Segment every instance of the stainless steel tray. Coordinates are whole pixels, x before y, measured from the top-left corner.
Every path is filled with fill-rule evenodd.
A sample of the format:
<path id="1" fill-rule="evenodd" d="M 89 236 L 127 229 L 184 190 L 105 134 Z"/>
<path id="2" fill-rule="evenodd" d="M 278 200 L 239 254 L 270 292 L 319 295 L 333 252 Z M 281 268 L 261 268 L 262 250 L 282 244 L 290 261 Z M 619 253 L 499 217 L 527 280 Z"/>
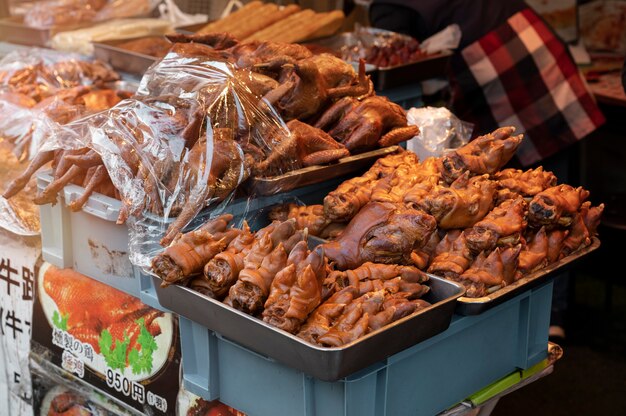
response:
<path id="1" fill-rule="evenodd" d="M 280 192 L 285 192 L 300 187 L 318 183 L 344 175 L 356 172 L 364 168 L 371 166 L 377 159 L 397 152 L 400 146 L 391 146 L 355 155 L 348 156 L 337 161 L 326 165 L 317 165 L 291 171 L 279 176 L 269 177 L 255 177 L 251 178 L 249 186 L 257 195 L 270 195 Z"/>
<path id="2" fill-rule="evenodd" d="M 377 91 L 400 87 L 417 83 L 432 78 L 446 76 L 446 71 L 452 52 L 442 52 L 440 53 L 425 57 L 419 60 L 405 64 L 392 67 L 378 68 L 374 82 L 375 87 Z"/>
<path id="3" fill-rule="evenodd" d="M 455 313 L 462 315 L 477 315 L 498 305 L 514 297 L 523 292 L 538 286 L 558 274 L 570 267 L 581 258 L 600 247 L 600 241 L 597 237 L 593 237 L 591 245 L 568 256 L 542 269 L 532 273 L 508 286 L 498 290 L 487 296 L 478 298 L 460 297 L 457 302 Z"/>
<path id="4" fill-rule="evenodd" d="M 159 58 L 131 51 L 117 46 L 119 44 L 141 38 L 128 39 L 111 41 L 93 42 L 95 58 L 107 63 L 116 69 L 130 74 L 143 75 L 150 66 L 156 62 Z"/>
<path id="5" fill-rule="evenodd" d="M 464 290 L 461 285 L 436 277 L 432 277 L 429 284 L 431 291 L 423 298 L 433 305 L 406 317 L 342 347 L 326 348 L 313 345 L 287 332 L 274 327 L 261 320 L 241 312 L 224 304 L 185 287 L 175 285 L 165 288 L 160 287 L 161 279 L 153 276 L 159 302 L 164 307 L 200 324 L 237 343 L 257 353 L 297 369 L 324 381 L 336 381 L 435 335 L 447 329 L 452 317 L 457 298 L 463 294 Z"/>
<path id="6" fill-rule="evenodd" d="M 94 22 L 88 22 L 81 24 L 66 26 L 60 26 L 44 29 L 30 27 L 24 24 L 22 17 L 9 17 L 0 19 L 0 40 L 24 45 L 46 47 L 53 36 L 57 33 L 65 31 L 73 30 L 91 25 Z"/>

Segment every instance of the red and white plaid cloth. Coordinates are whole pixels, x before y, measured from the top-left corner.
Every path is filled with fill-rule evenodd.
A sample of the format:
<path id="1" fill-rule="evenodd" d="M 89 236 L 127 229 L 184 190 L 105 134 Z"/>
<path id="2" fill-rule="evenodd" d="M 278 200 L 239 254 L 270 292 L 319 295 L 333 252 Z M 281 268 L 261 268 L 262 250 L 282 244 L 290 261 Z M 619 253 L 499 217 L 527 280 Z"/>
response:
<path id="1" fill-rule="evenodd" d="M 523 166 L 535 163 L 555 153 L 589 134 L 602 124 L 605 120 L 565 45 L 561 42 L 534 11 L 526 9 L 510 17 L 505 24 L 463 49 L 461 57 L 454 62 L 455 76 L 455 89 L 453 106 L 459 118 L 476 123 L 476 132 L 481 134 L 500 126 L 515 126 L 518 133 L 526 133 L 517 155 Z"/>

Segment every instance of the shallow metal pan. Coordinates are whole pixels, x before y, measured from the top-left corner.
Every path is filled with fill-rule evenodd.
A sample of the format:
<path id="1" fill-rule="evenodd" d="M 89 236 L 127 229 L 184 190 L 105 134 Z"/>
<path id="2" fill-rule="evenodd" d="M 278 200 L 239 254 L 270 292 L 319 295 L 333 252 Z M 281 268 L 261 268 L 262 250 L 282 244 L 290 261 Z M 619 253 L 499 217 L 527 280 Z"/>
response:
<path id="1" fill-rule="evenodd" d="M 460 297 L 457 302 L 455 313 L 462 315 L 475 315 L 480 314 L 524 292 L 540 285 L 556 275 L 565 271 L 581 258 L 600 247 L 600 241 L 597 237 L 593 237 L 592 242 L 589 246 L 577 251 L 562 259 L 528 275 L 510 285 L 500 289 L 487 296 L 478 298 Z"/>
<path id="2" fill-rule="evenodd" d="M 128 39 L 111 41 L 93 42 L 95 58 L 107 63 L 118 70 L 132 74 L 143 75 L 150 66 L 156 62 L 159 58 L 121 48 L 117 45 L 133 40 L 141 38 L 134 38 Z"/>
<path id="3" fill-rule="evenodd" d="M 457 298 L 464 293 L 462 285 L 432 276 L 429 285 L 431 289 L 424 299 L 432 303 L 432 306 L 408 316 L 342 347 L 328 348 L 313 345 L 287 332 L 274 327 L 263 321 L 185 287 L 175 285 L 165 288 L 160 287 L 161 279 L 153 276 L 159 302 L 164 307 L 200 324 L 237 343 L 257 353 L 299 370 L 324 381 L 335 381 L 345 377 L 446 330 L 450 324 Z"/>
<path id="4" fill-rule="evenodd" d="M 52 37 L 57 33 L 82 28 L 94 24 L 93 22 L 86 22 L 82 24 L 63 26 L 58 26 L 44 29 L 31 27 L 24 24 L 22 17 L 9 17 L 0 19 L 0 40 L 23 45 L 36 46 L 44 47 L 48 45 Z"/>
<path id="5" fill-rule="evenodd" d="M 344 175 L 356 172 L 362 169 L 369 167 L 379 158 L 395 153 L 399 150 L 399 146 L 390 146 L 359 154 L 348 156 L 337 161 L 326 165 L 317 165 L 291 171 L 279 176 L 267 177 L 254 177 L 250 179 L 250 186 L 257 195 L 270 195 L 280 192 L 285 192 L 297 188 L 322 182 Z"/>

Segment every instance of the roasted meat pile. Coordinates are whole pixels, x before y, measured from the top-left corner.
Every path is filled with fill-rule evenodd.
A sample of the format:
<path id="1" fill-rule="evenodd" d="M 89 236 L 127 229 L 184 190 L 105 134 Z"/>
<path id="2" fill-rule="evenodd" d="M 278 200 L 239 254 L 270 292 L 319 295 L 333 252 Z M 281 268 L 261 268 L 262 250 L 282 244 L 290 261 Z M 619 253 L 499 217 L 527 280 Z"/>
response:
<path id="1" fill-rule="evenodd" d="M 589 245 L 597 230 L 604 205 L 592 207 L 585 189 L 557 183 L 556 176 L 540 167 L 524 171 L 513 169 L 501 169 L 513 155 L 521 141 L 522 136 L 512 136 L 514 128 L 501 128 L 439 158 L 429 158 L 419 163 L 414 153 L 403 151 L 379 160 L 363 175 L 346 181 L 325 197 L 324 204 L 304 207 L 290 205 L 275 207 L 269 216 L 284 219 L 294 218 L 298 227 L 307 227 L 309 233 L 333 240 L 323 246 L 325 254 L 334 266 L 341 270 L 357 267 L 367 261 L 388 262 L 415 266 L 422 270 L 463 283 L 467 287 L 466 297 L 484 296 Z M 334 238 L 325 230 L 332 225 L 338 232 Z"/>
<path id="2" fill-rule="evenodd" d="M 179 235 L 167 249 L 152 259 L 152 271 L 164 280 L 162 285 L 185 284 L 195 290 L 263 320 L 272 325 L 323 346 L 338 346 L 351 342 L 368 333 L 430 305 L 419 297 L 429 292 L 429 287 L 424 284 L 429 278 L 416 267 L 375 262 L 393 263 L 396 257 L 384 257 L 384 251 L 401 250 L 396 245 L 405 245 L 403 238 L 409 235 L 416 240 L 427 239 L 428 230 L 434 230 L 434 219 L 423 224 L 426 214 L 415 215 L 396 207 L 384 207 L 394 219 L 398 227 L 378 224 L 367 231 L 373 236 L 358 257 L 339 271 L 335 263 L 329 265 L 331 247 L 322 245 L 310 250 L 307 244 L 307 231 L 297 229 L 296 220 L 276 221 L 253 233 L 244 221 L 243 228 L 227 228 L 232 216 L 226 214 L 213 219 L 194 231 Z M 387 232 L 397 234 L 397 240 L 389 245 L 380 234 Z"/>
<path id="3" fill-rule="evenodd" d="M 47 64 L 41 59 L 34 63 L 16 68 L 10 63 L 0 66 L 0 108 L 6 115 L 0 122 L 0 132 L 4 138 L 16 145 L 15 152 L 19 157 L 29 158 L 31 139 L 35 130 L 45 128 L 33 119 L 41 117 L 56 123 L 65 124 L 75 119 L 110 108 L 123 99 L 129 97 L 132 93 L 110 89 L 107 84 L 120 79 L 119 75 L 101 62 L 97 61 L 92 62 L 75 60 L 60 61 L 52 64 Z M 40 143 L 34 143 L 35 149 Z"/>
<path id="4" fill-rule="evenodd" d="M 313 55 L 306 47 L 294 44 L 252 41 L 243 44 L 226 34 L 215 33 L 196 35 L 168 35 L 171 42 L 190 42 L 189 46 L 178 46 L 189 54 L 216 57 L 232 63 L 245 74 L 241 79 L 255 95 L 271 104 L 287 123 L 292 135 L 279 139 L 279 143 L 268 158 L 256 166 L 255 172 L 260 175 L 276 175 L 275 160 L 287 158 L 295 160 L 297 165 L 304 166 L 331 162 L 352 153 L 395 144 L 413 137 L 420 131 L 414 126 L 408 126 L 404 110 L 384 97 L 376 96 L 370 79 L 365 74 L 363 64 L 356 73 L 351 65 L 330 54 Z"/>

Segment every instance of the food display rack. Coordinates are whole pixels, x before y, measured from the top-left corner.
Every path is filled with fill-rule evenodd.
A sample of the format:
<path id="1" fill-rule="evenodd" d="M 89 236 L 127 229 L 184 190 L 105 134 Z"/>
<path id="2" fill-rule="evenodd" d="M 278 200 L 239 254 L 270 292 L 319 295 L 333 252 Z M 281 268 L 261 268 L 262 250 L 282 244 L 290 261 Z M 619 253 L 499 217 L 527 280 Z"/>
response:
<path id="1" fill-rule="evenodd" d="M 185 388 L 207 399 L 216 399 L 254 416 L 268 416 L 277 414 L 310 416 L 325 415 L 365 416 L 370 415 L 434 415 L 457 403 L 487 385 L 518 369 L 528 369 L 547 357 L 548 332 L 553 282 L 549 281 L 477 316 L 454 316 L 447 330 L 354 374 L 334 382 L 322 381 L 249 349 L 183 317 L 180 324 Z"/>

